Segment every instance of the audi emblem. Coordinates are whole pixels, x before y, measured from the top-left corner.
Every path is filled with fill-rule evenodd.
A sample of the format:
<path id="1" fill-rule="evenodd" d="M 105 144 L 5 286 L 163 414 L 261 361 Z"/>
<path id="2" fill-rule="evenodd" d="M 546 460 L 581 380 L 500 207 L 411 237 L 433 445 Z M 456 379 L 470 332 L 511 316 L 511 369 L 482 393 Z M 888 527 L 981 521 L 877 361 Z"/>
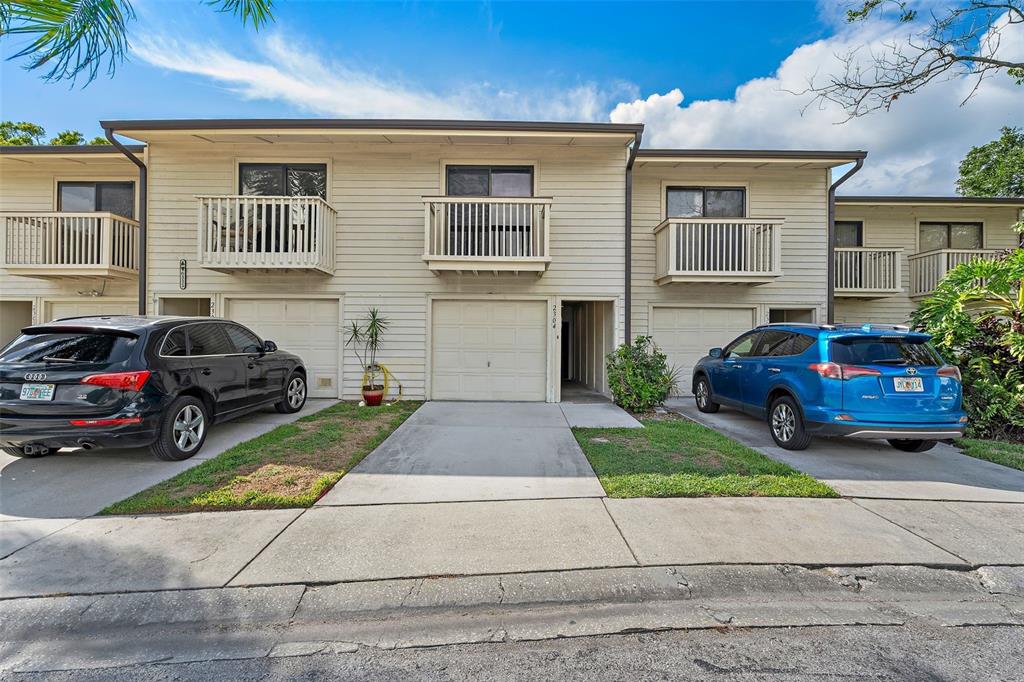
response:
<path id="1" fill-rule="evenodd" d="M 917 369 L 913 367 L 909 367 L 905 370 L 907 374 L 912 376 L 917 374 Z"/>
<path id="2" fill-rule="evenodd" d="M 28 381 L 44 381 L 47 377 L 47 373 L 28 373 L 24 375 L 24 379 Z"/>

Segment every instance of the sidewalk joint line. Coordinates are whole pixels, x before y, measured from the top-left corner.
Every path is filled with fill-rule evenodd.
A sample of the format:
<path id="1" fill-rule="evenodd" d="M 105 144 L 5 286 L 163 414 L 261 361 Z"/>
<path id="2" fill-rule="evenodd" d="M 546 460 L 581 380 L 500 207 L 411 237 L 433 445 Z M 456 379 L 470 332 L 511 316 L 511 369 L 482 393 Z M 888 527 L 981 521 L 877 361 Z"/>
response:
<path id="1" fill-rule="evenodd" d="M 249 559 L 245 563 L 242 567 L 231 576 L 221 587 L 228 587 L 232 581 L 236 578 L 257 558 L 293 524 L 311 508 L 305 508 L 279 530 L 269 541 L 264 544 L 262 548 Z"/>
<path id="2" fill-rule="evenodd" d="M 516 502 L 567 501 L 581 500 L 602 499 L 606 496 L 602 489 L 602 494 L 583 496 L 568 496 L 517 498 L 478 499 L 458 500 L 435 500 L 392 502 L 324 503 L 318 502 L 308 509 L 348 507 L 379 507 L 454 504 L 474 504 Z"/>
<path id="3" fill-rule="evenodd" d="M 635 552 L 629 543 L 614 517 L 611 513 L 606 504 L 607 498 L 601 498 L 602 505 L 606 512 L 606 513 L 619 534 L 637 566 L 642 566 Z"/>
<path id="4" fill-rule="evenodd" d="M 970 561 L 953 551 L 948 549 L 893 520 L 865 506 L 860 504 L 854 499 L 849 499 L 850 502 L 883 520 L 903 530 L 935 547 L 943 552 L 950 554 L 966 564 L 971 565 Z"/>

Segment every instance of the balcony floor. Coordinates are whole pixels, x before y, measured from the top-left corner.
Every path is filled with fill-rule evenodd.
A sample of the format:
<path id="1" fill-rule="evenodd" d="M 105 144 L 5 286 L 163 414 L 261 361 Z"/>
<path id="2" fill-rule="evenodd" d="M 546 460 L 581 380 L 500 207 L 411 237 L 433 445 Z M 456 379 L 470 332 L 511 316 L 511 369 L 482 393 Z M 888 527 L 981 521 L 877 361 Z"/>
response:
<path id="1" fill-rule="evenodd" d="M 109 278 L 113 279 L 138 280 L 138 271 L 104 265 L 1 265 L 9 275 L 13 275 L 43 279 Z"/>
<path id="2" fill-rule="evenodd" d="M 505 273 L 509 274 L 530 273 L 542 275 L 548 268 L 552 259 L 543 257 L 525 257 L 521 258 L 457 256 L 425 256 L 424 260 L 430 270 L 436 274 L 444 272 L 454 272 L 460 274 L 494 274 Z"/>

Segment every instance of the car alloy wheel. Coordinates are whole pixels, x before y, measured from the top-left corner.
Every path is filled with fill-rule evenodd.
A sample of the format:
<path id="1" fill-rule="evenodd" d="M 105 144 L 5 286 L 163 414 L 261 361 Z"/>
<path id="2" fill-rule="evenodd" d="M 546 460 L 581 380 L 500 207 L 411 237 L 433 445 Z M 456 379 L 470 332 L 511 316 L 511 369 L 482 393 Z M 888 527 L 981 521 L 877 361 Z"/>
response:
<path id="1" fill-rule="evenodd" d="M 771 426 L 774 434 L 780 441 L 787 442 L 793 438 L 796 428 L 796 416 L 790 405 L 783 403 L 778 403 L 772 413 Z"/>
<path id="2" fill-rule="evenodd" d="M 707 381 L 702 380 L 697 382 L 696 391 L 696 398 L 698 406 L 702 408 L 706 407 L 709 399 L 709 393 Z"/>
<path id="3" fill-rule="evenodd" d="M 304 402 L 306 395 L 306 385 L 304 380 L 300 377 L 294 377 L 288 386 L 286 393 L 286 398 L 289 404 L 292 409 L 298 409 Z"/>
<path id="4" fill-rule="evenodd" d="M 198 447 L 202 441 L 205 430 L 205 419 L 201 410 L 196 405 L 185 405 L 177 414 L 173 423 L 172 436 L 176 446 L 181 452 L 190 452 Z"/>

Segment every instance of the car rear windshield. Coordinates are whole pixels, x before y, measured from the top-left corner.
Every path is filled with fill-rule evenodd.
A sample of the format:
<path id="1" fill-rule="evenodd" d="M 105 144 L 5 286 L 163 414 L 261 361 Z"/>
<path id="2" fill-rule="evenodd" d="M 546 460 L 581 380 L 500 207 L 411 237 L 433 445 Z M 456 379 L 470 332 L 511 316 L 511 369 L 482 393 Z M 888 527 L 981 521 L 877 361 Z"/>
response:
<path id="1" fill-rule="evenodd" d="M 869 364 L 888 364 L 902 366 L 908 365 L 919 366 L 938 366 L 943 364 L 936 352 L 925 340 L 900 337 L 850 337 L 833 340 L 831 344 L 832 359 L 835 363 L 860 365 Z"/>
<path id="2" fill-rule="evenodd" d="M 77 333 L 51 333 L 23 334 L 0 352 L 0 362 L 69 364 L 78 363 L 95 363 L 110 364 L 122 362 L 129 357 L 137 339 L 133 337 L 103 333 Z"/>

